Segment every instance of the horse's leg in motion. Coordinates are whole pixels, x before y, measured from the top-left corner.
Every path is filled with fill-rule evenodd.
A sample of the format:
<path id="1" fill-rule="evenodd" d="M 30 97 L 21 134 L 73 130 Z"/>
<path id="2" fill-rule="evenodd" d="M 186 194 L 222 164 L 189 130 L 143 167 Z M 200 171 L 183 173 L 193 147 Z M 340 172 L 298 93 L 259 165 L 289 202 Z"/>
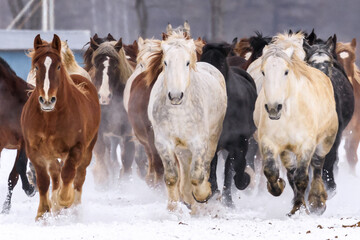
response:
<path id="1" fill-rule="evenodd" d="M 256 176 L 255 161 L 258 161 L 259 157 L 258 152 L 259 149 L 258 144 L 254 138 L 255 137 L 250 137 L 248 141 L 248 150 L 246 154 L 246 161 L 247 165 L 245 171 L 250 177 L 250 182 L 249 186 L 250 188 L 254 188 L 256 183 L 255 184 Z"/>
<path id="2" fill-rule="evenodd" d="M 17 153 L 14 165 L 12 170 L 9 175 L 8 182 L 8 193 L 6 197 L 6 199 L 3 205 L 2 213 L 8 214 L 10 210 L 11 206 L 11 201 L 13 190 L 18 180 L 19 174 L 16 170 L 16 166 L 20 155 L 20 150 L 17 150 Z M 0 153 L 1 151 L 3 149 L 0 149 Z"/>
<path id="3" fill-rule="evenodd" d="M 96 160 L 95 165 L 93 169 L 94 179 L 95 179 L 95 183 L 99 185 L 104 185 L 108 183 L 109 176 L 109 172 L 107 166 L 105 158 L 105 154 L 106 148 L 103 135 L 99 133 L 99 136 L 94 148 L 94 152 Z"/>
<path id="4" fill-rule="evenodd" d="M 153 130 L 149 130 L 148 133 L 148 141 L 152 158 L 151 161 L 152 167 L 155 173 L 153 180 L 154 187 L 155 186 L 157 186 L 162 182 L 164 174 L 164 168 L 162 158 L 161 158 L 155 145 L 155 139 Z M 150 169 L 150 164 L 149 167 Z"/>
<path id="5" fill-rule="evenodd" d="M 168 205 L 167 207 L 169 211 L 173 211 L 176 209 L 179 198 L 178 183 L 179 177 L 178 168 L 177 168 L 175 156 L 173 151 L 171 151 L 171 146 L 169 146 L 161 141 L 156 141 L 156 146 L 163 162 L 164 170 L 164 178 L 168 193 Z"/>
<path id="6" fill-rule="evenodd" d="M 110 167 L 116 172 L 118 172 L 120 170 L 120 166 L 117 155 L 117 146 L 119 145 L 120 141 L 121 140 L 117 137 L 109 137 L 110 143 L 110 158 L 111 162 Z"/>
<path id="7" fill-rule="evenodd" d="M 52 210 L 53 212 L 57 212 L 62 209 L 58 202 L 58 190 L 60 186 L 60 180 L 61 166 L 58 160 L 56 159 L 55 159 L 50 162 L 49 169 L 48 168 L 51 177 L 52 187 L 51 201 L 52 205 Z"/>
<path id="8" fill-rule="evenodd" d="M 293 201 L 293 207 L 289 214 L 289 216 L 293 215 L 294 214 L 303 207 L 305 208 L 306 212 L 308 212 L 306 208 L 306 205 L 304 197 L 306 189 L 308 185 L 309 179 L 308 171 L 310 163 L 311 158 L 314 151 L 314 150 L 310 149 L 312 150 L 305 150 L 301 153 L 296 156 L 297 165 L 295 170 L 293 172 L 293 167 L 290 172 L 288 167 L 287 166 L 288 172 L 288 177 L 289 179 L 293 179 L 293 183 L 289 183 L 294 185 L 294 191 L 295 195 Z"/>
<path id="9" fill-rule="evenodd" d="M 222 195 L 222 199 L 227 207 L 234 207 L 231 194 L 232 182 L 232 181 L 234 174 L 234 157 L 236 154 L 234 149 L 229 149 L 229 153 L 225 161 L 224 176 L 224 183 Z"/>
<path id="10" fill-rule="evenodd" d="M 134 158 L 135 150 L 135 146 L 131 136 L 124 136 L 121 140 L 121 158 L 123 166 L 122 167 L 120 175 L 126 175 L 131 174 L 132 170 L 132 165 Z"/>
<path id="11" fill-rule="evenodd" d="M 210 171 L 209 181 L 211 185 L 212 196 L 217 192 L 219 192 L 218 187 L 217 180 L 217 176 L 216 172 L 217 170 L 218 154 L 218 150 L 214 155 L 214 157 L 211 162 Z"/>
<path id="12" fill-rule="evenodd" d="M 86 169 L 90 163 L 91 162 L 92 154 L 92 150 L 96 142 L 97 138 L 97 135 L 91 142 L 89 147 L 85 151 L 83 159 L 76 171 L 76 173 L 74 183 L 75 195 L 74 200 L 74 204 L 77 205 L 81 203 L 82 189 L 82 187 L 84 183 L 86 175 Z"/>
<path id="13" fill-rule="evenodd" d="M 18 161 L 16 163 L 16 169 L 17 171 L 20 175 L 22 183 L 22 187 L 25 192 L 27 195 L 27 196 L 31 197 L 35 195 L 35 188 L 29 182 L 26 171 L 27 171 L 27 167 L 28 159 L 25 151 L 25 147 L 23 147 L 20 149 L 20 153 Z"/>
<path id="14" fill-rule="evenodd" d="M 281 178 L 279 176 L 279 166 L 277 166 L 277 163 L 275 159 L 274 152 L 267 146 L 263 144 L 262 145 L 261 149 L 263 160 L 263 170 L 266 177 L 268 181 L 267 184 L 267 188 L 269 192 L 270 193 L 274 196 L 280 196 L 282 193 L 285 187 L 285 181 Z"/>
<path id="15" fill-rule="evenodd" d="M 46 212 L 50 212 L 51 206 L 51 202 L 50 204 L 48 193 L 50 182 L 50 177 L 48 174 L 47 170 L 47 166 L 44 160 L 34 156 L 31 155 L 33 154 L 29 154 L 29 157 L 33 164 L 35 168 L 37 183 L 40 199 L 37 213 L 36 220 L 38 220 L 43 217 L 43 216 Z"/>
<path id="16" fill-rule="evenodd" d="M 204 141 L 193 141 L 189 144 L 192 155 L 192 160 L 190 170 L 190 177 L 193 188 L 193 192 L 192 192 L 194 199 L 198 202 L 206 202 L 211 196 L 211 185 L 208 180 L 209 178 L 211 161 L 206 161 L 212 159 L 214 153 L 215 155 L 216 145 L 214 149 L 208 149 L 208 146 L 204 145 Z"/>
<path id="17" fill-rule="evenodd" d="M 326 155 L 323 170 L 322 178 L 325 184 L 326 189 L 328 193 L 328 198 L 331 199 L 336 193 L 336 185 L 334 177 L 334 166 L 336 169 L 338 161 L 338 148 L 340 144 L 341 140 L 341 133 L 338 132 L 334 143 L 329 153 Z"/>
<path id="18" fill-rule="evenodd" d="M 324 158 L 319 156 L 315 153 L 312 158 L 311 161 L 311 165 L 313 169 L 313 178 L 312 180 L 311 187 L 308 198 L 309 204 L 309 209 L 311 213 L 315 213 L 319 215 L 323 214 L 323 213 L 326 209 L 326 205 L 327 195 L 322 178 L 321 178 L 324 161 Z"/>
<path id="19" fill-rule="evenodd" d="M 76 172 L 76 168 L 77 168 L 81 161 L 83 156 L 82 155 L 84 151 L 83 146 L 79 143 L 78 143 L 70 149 L 67 159 L 66 159 L 61 171 L 61 180 L 62 180 L 58 194 L 58 201 L 61 207 L 69 207 L 73 204 L 74 200 L 74 192 L 73 183 L 75 176 Z"/>
<path id="20" fill-rule="evenodd" d="M 235 153 L 233 166 L 235 173 L 234 180 L 236 187 L 240 190 L 244 190 L 249 185 L 251 178 L 250 180 L 250 175 L 246 172 L 245 171 L 247 163 L 246 160 L 246 156 L 248 149 L 248 141 L 246 137 L 241 137 L 240 141 L 237 143 L 238 147 L 236 147 L 234 153 Z"/>
<path id="21" fill-rule="evenodd" d="M 144 146 L 137 141 L 134 142 L 135 148 L 135 156 L 134 156 L 136 164 L 137 164 L 138 174 L 141 178 L 145 178 L 147 171 L 147 166 L 146 168 L 147 162 L 147 157 Z"/>
<path id="22" fill-rule="evenodd" d="M 346 157 L 348 161 L 350 168 L 350 172 L 354 175 L 356 175 L 356 165 L 358 161 L 357 150 L 359 145 L 360 139 L 360 132 L 356 129 L 358 129 L 358 127 L 354 127 L 352 130 L 352 131 L 349 136 L 346 137 L 345 143 Z"/>

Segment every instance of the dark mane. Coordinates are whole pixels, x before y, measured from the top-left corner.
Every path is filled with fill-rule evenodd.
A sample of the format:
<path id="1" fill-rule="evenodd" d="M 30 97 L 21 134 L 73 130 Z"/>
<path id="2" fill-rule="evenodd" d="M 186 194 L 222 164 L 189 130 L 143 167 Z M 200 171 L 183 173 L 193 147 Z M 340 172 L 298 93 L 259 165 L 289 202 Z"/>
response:
<path id="1" fill-rule="evenodd" d="M 83 56 L 84 60 L 84 68 L 87 72 L 91 69 L 92 65 L 92 57 L 94 50 L 89 46 L 85 52 Z M 100 44 L 104 42 L 111 41 L 108 37 L 100 38 L 95 34 L 93 38 L 96 43 L 100 45 Z M 88 42 L 83 46 L 86 47 L 88 45 L 90 45 L 90 42 Z"/>
<path id="2" fill-rule="evenodd" d="M 246 70 L 248 67 L 248 66 L 262 55 L 263 48 L 267 45 L 272 41 L 272 37 L 268 37 L 268 36 L 263 37 L 262 33 L 261 33 L 257 31 L 255 32 L 256 36 L 254 36 L 249 39 L 250 45 L 252 49 L 252 53 L 247 63 Z"/>

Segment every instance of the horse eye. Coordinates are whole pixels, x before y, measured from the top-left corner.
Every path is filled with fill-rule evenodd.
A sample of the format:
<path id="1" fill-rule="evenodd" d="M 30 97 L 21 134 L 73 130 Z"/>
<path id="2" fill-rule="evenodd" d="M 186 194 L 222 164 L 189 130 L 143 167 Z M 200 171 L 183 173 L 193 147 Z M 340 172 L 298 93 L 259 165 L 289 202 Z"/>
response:
<path id="1" fill-rule="evenodd" d="M 289 71 L 287 69 L 285 72 L 285 76 L 287 76 Z"/>
<path id="2" fill-rule="evenodd" d="M 61 66 L 60 68 L 60 64 L 57 68 L 57 70 L 60 70 Z"/>
<path id="3" fill-rule="evenodd" d="M 189 66 L 190 62 L 189 60 L 186 64 L 186 66 Z"/>
<path id="4" fill-rule="evenodd" d="M 262 75 L 265 76 L 265 75 L 264 71 L 261 71 Z"/>
<path id="5" fill-rule="evenodd" d="M 35 68 L 36 72 L 38 69 L 38 67 L 36 65 Z"/>
<path id="6" fill-rule="evenodd" d="M 164 60 L 164 65 L 167 66 L 167 62 L 165 61 Z"/>

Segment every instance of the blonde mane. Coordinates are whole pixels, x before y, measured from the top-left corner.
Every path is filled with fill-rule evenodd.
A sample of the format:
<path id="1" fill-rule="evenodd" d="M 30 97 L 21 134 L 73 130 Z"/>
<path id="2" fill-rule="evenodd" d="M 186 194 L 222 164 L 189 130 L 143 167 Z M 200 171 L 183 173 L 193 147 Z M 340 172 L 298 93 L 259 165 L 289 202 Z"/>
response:
<path id="1" fill-rule="evenodd" d="M 303 48 L 303 46 L 304 34 L 301 32 L 297 32 L 299 33 L 295 33 L 289 34 L 290 33 L 279 34 L 273 37 L 271 44 L 274 44 L 281 47 L 284 50 L 290 47 L 294 47 L 294 52 L 300 60 L 301 59 L 305 59 L 306 54 Z"/>
<path id="2" fill-rule="evenodd" d="M 263 69 L 265 63 L 270 56 L 282 58 L 287 63 L 289 67 L 294 73 L 297 79 L 300 79 L 301 76 L 303 76 L 312 82 L 316 82 L 316 80 L 324 78 L 324 74 L 319 70 L 315 68 L 309 66 L 306 62 L 301 59 L 295 54 L 295 49 L 294 52 L 291 58 L 284 52 L 283 45 L 279 46 L 275 44 L 271 44 L 266 50 L 263 56 L 262 57 L 261 69 Z"/>
<path id="3" fill-rule="evenodd" d="M 121 83 L 126 84 L 127 79 L 129 78 L 133 71 L 133 68 L 128 61 L 123 47 L 117 52 L 114 47 L 115 46 L 117 42 L 115 41 L 112 41 L 108 42 L 104 42 L 100 44 L 98 48 L 94 51 L 92 58 L 92 62 L 94 66 L 94 61 L 97 55 L 102 55 L 102 54 L 118 60 L 118 67 L 120 71 L 120 79 Z"/>

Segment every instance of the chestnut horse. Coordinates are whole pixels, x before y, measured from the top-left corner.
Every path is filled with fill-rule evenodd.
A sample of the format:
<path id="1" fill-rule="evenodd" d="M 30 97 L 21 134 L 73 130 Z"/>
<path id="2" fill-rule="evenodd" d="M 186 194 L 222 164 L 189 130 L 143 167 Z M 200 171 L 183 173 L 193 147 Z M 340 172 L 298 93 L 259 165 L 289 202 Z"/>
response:
<path id="1" fill-rule="evenodd" d="M 27 164 L 28 160 L 25 151 L 25 146 L 20 124 L 21 112 L 28 98 L 27 91 L 33 88 L 23 80 L 19 78 L 6 62 L 0 57 L 0 137 L 0 154 L 3 149 L 17 149 L 17 154 L 13 168 L 8 179 L 8 193 L 5 201 L 3 205 L 2 213 L 7 213 L 10 211 L 12 194 L 14 188 L 17 183 L 20 174 L 23 189 L 28 196 L 35 196 L 35 189 L 29 182 L 26 173 Z"/>
<path id="2" fill-rule="evenodd" d="M 349 43 L 343 43 L 339 42 L 336 44 L 336 48 L 337 58 L 339 62 L 344 68 L 347 76 L 351 83 L 352 83 L 354 95 L 354 110 L 353 115 L 348 125 L 345 129 L 343 133 L 343 137 L 345 138 L 345 147 L 346 155 L 348 162 L 350 166 L 350 170 L 354 175 L 356 172 L 356 165 L 358 161 L 357 150 L 359 145 L 360 139 L 360 130 L 358 126 L 360 119 L 360 72 L 358 68 L 355 63 L 356 57 L 356 40 L 355 38 Z"/>
<path id="3" fill-rule="evenodd" d="M 32 58 L 32 65 L 36 72 L 36 88 L 31 94 L 23 109 L 21 117 L 21 125 L 26 147 L 26 152 L 35 169 L 40 199 L 36 220 L 42 218 L 46 212 L 57 211 L 64 207 L 68 207 L 81 202 L 82 187 L 85 180 L 87 166 L 90 164 L 93 149 L 97 139 L 97 134 L 100 122 L 100 107 L 96 89 L 90 81 L 79 75 L 69 75 L 61 62 L 61 42 L 58 36 L 54 35 L 52 42 L 45 45 L 38 34 L 34 41 L 34 54 Z M 50 176 L 52 181 L 51 203 L 49 199 Z"/>

